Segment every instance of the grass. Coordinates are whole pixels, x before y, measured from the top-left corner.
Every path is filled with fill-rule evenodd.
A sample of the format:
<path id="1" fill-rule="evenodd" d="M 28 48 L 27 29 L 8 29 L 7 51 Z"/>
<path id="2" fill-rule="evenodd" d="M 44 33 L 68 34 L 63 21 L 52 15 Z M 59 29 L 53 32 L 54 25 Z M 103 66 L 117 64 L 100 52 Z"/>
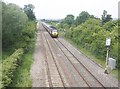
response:
<path id="1" fill-rule="evenodd" d="M 83 54 L 98 64 L 103 68 L 105 69 L 105 59 L 98 58 L 90 52 L 86 50 L 86 49 L 81 47 L 81 46 L 76 44 L 76 43 L 69 39 L 65 37 L 64 38 L 76 48 Z M 111 70 L 113 71 L 109 74 L 111 75 L 117 79 L 120 80 L 120 78 L 118 76 L 118 69 L 114 69 L 116 70 Z M 62 35 L 62 37 L 63 37 L 63 36 Z"/>
<path id="2" fill-rule="evenodd" d="M 117 79 L 120 80 L 120 77 L 118 77 L 118 69 L 114 70 L 113 69 L 111 75 Z"/>
<path id="3" fill-rule="evenodd" d="M 30 48 L 29 52 L 25 53 L 22 58 L 22 61 L 20 65 L 17 69 L 14 75 L 13 82 L 8 86 L 11 87 L 31 87 L 32 86 L 32 82 L 30 78 L 30 71 L 31 65 L 33 61 L 33 57 L 34 47 L 35 42 L 33 42 L 31 46 L 31 50 Z"/>

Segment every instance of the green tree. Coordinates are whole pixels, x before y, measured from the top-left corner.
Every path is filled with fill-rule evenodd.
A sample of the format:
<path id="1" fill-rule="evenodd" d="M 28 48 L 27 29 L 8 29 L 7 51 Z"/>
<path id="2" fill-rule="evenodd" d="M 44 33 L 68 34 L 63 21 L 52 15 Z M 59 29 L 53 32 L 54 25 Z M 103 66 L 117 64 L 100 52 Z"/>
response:
<path id="1" fill-rule="evenodd" d="M 103 24 L 111 20 L 112 20 L 111 15 L 107 14 L 107 11 L 105 10 L 103 11 L 102 20 L 102 24 Z"/>
<path id="2" fill-rule="evenodd" d="M 79 15 L 79 17 L 78 15 L 75 22 L 77 26 L 78 25 L 85 22 L 90 16 L 90 14 L 88 12 L 84 11 L 82 11 Z"/>
<path id="3" fill-rule="evenodd" d="M 20 7 L 14 4 L 5 4 L 4 2 L 2 10 L 2 22 L 3 20 L 2 25 L 2 41 L 3 51 L 5 47 L 6 48 L 11 48 L 11 45 L 13 45 L 17 42 L 19 42 L 19 39 L 22 35 L 22 29 L 25 25 L 25 23 L 26 23 L 28 19 L 26 14 L 24 13 Z"/>
<path id="4" fill-rule="evenodd" d="M 27 4 L 29 5 L 24 5 L 24 11 L 27 15 L 30 21 L 31 20 L 36 20 L 36 18 L 33 11 L 34 10 L 34 6 L 31 4 Z"/>
<path id="5" fill-rule="evenodd" d="M 104 23 L 103 28 L 107 31 L 112 31 L 114 26 L 118 26 L 117 22 L 118 24 L 118 21 L 112 21 L 111 19 L 111 21 Z"/>
<path id="6" fill-rule="evenodd" d="M 70 14 L 66 16 L 65 19 L 65 23 L 66 23 L 71 26 L 74 22 L 74 16 Z"/>

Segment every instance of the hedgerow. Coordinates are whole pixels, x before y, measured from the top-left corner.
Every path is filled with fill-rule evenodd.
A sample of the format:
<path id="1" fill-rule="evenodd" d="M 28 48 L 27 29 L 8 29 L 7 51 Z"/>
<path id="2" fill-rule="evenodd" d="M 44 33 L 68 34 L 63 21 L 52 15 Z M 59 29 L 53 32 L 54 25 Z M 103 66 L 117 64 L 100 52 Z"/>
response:
<path id="1" fill-rule="evenodd" d="M 117 68 L 120 67 L 120 64 L 118 63 L 119 59 L 118 54 L 118 37 L 119 39 L 118 32 L 118 21 L 116 20 L 112 20 L 108 22 L 107 22 L 103 25 L 101 24 L 101 20 L 99 19 L 90 18 L 83 23 L 77 26 L 76 27 L 72 26 L 69 28 L 64 27 L 61 29 L 65 29 L 66 31 L 64 36 L 69 39 L 71 40 L 82 48 L 86 49 L 88 51 L 99 59 L 105 60 L 106 56 L 106 38 L 109 37 L 111 38 L 111 42 L 109 56 L 115 59 L 116 59 L 117 63 Z M 58 29 L 60 29 L 60 26 L 58 26 Z"/>
<path id="2" fill-rule="evenodd" d="M 10 56 L 9 57 L 2 61 L 2 66 L 3 64 L 2 69 L 2 86 L 3 88 L 9 85 L 12 81 L 12 77 L 14 77 L 13 73 L 14 73 L 21 60 L 21 56 L 23 55 L 24 51 L 21 47 L 20 49 L 18 49 Z"/>

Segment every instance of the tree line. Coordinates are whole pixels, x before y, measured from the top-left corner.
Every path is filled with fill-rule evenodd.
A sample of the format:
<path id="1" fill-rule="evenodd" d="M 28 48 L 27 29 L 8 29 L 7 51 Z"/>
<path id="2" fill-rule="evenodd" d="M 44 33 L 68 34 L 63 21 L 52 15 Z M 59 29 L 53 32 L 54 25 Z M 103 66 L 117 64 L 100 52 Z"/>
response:
<path id="1" fill-rule="evenodd" d="M 32 25 L 35 26 L 35 19 L 36 19 L 33 12 L 32 12 L 34 8 L 33 9 L 33 5 L 29 4 L 30 5 L 25 5 L 24 9 L 21 8 L 15 4 L 10 3 L 8 4 L 7 4 L 3 2 L 2 3 L 2 47 L 3 51 L 8 49 L 12 49 L 10 50 L 17 48 L 25 47 L 32 37 L 34 37 L 34 33 L 35 29 L 34 29 L 27 27 Z M 35 28 L 34 26 L 33 28 Z"/>
<path id="2" fill-rule="evenodd" d="M 75 20 L 75 16 L 71 14 L 67 15 L 63 20 L 62 19 L 60 23 L 63 24 L 67 23 L 69 26 L 74 25 L 78 26 L 79 25 L 83 23 L 89 18 L 101 19 L 94 16 L 95 15 L 90 15 L 88 12 L 84 11 L 83 11 L 79 14 L 80 15 L 76 17 L 76 18 Z M 107 12 L 105 9 L 103 12 L 102 18 L 102 22 L 101 23 L 103 24 L 111 20 L 112 20 L 112 19 L 111 15 L 107 14 Z"/>
<path id="3" fill-rule="evenodd" d="M 36 19 L 35 15 L 33 11 L 34 10 L 34 6 L 31 4 L 25 5 L 24 8 L 20 8 L 18 5 L 11 3 L 6 3 L 2 1 L 0 1 L 1 4 L 2 2 L 2 8 L 0 8 L 2 11 L 2 65 L 3 63 L 2 70 L 2 81 L 0 83 L 0 88 L 5 88 L 9 86 L 12 82 L 15 75 L 15 73 L 18 68 L 18 66 L 22 66 L 22 62 L 24 62 L 23 56 L 24 56 L 34 48 L 30 45 L 35 43 L 35 39 L 36 23 Z M 26 66 L 28 66 L 27 64 Z M 13 85 L 15 85 L 14 83 Z M 32 61 L 32 58 L 31 59 Z"/>
<path id="4" fill-rule="evenodd" d="M 17 41 L 20 40 L 22 31 L 22 29 L 25 25 L 28 19 L 27 15 L 23 13 L 23 12 L 17 5 L 13 4 L 8 4 L 8 5 L 4 3 L 2 5 L 2 21 L 3 19 L 2 24 L 2 45 L 3 43 L 2 47 L 3 51 L 6 49 L 13 47 L 13 44 L 15 48 L 15 43 L 19 42 Z"/>
<path id="5" fill-rule="evenodd" d="M 105 41 L 106 43 L 106 38 L 109 37 L 111 38 L 110 54 L 110 58 L 111 57 L 117 60 L 117 64 L 117 68 L 120 68 L 120 63 L 118 61 L 120 61 L 118 53 L 118 46 L 119 48 L 118 41 L 119 38 L 118 33 L 118 20 L 114 20 L 112 19 L 112 15 L 109 14 L 108 15 L 106 10 L 104 10 L 101 16 L 101 18 L 98 18 L 93 15 L 91 15 L 87 12 L 86 11 L 82 11 L 75 19 L 74 15 L 70 14 L 68 15 L 63 19 L 56 24 L 57 23 L 50 22 L 50 24 L 52 24 L 58 28 L 59 30 L 59 34 L 64 33 L 64 35 L 62 34 L 64 37 L 71 40 L 75 43 L 81 47 L 85 49 L 95 56 L 99 59 L 105 60 L 106 58 L 106 48 Z"/>

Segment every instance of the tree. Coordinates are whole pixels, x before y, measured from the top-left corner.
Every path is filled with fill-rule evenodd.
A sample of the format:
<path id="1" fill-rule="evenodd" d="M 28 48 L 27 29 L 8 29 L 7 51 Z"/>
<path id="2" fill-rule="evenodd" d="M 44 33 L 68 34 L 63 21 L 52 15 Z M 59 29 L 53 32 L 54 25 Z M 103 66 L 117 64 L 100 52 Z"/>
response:
<path id="1" fill-rule="evenodd" d="M 21 37 L 22 33 L 22 29 L 25 25 L 25 23 L 26 23 L 28 19 L 26 14 L 22 11 L 20 7 L 14 4 L 5 4 L 4 2 L 2 10 L 2 41 L 3 51 L 5 47 L 6 49 L 9 48 L 17 42 L 18 42 L 20 37 Z"/>
<path id="2" fill-rule="evenodd" d="M 107 11 L 105 10 L 103 11 L 102 20 L 102 24 L 103 24 L 111 20 L 112 20 L 111 15 L 107 14 Z"/>
<path id="3" fill-rule="evenodd" d="M 90 14 L 88 12 L 84 11 L 82 11 L 79 15 L 79 17 L 78 15 L 75 22 L 77 26 L 78 25 L 85 22 L 90 16 Z"/>
<path id="4" fill-rule="evenodd" d="M 66 23 L 71 26 L 74 22 L 74 16 L 70 14 L 66 16 L 65 19 L 65 23 Z"/>
<path id="5" fill-rule="evenodd" d="M 34 10 L 34 6 L 31 4 L 27 4 L 29 5 L 24 5 L 24 11 L 27 15 L 30 21 L 31 20 L 36 20 L 36 18 L 33 11 Z"/>

